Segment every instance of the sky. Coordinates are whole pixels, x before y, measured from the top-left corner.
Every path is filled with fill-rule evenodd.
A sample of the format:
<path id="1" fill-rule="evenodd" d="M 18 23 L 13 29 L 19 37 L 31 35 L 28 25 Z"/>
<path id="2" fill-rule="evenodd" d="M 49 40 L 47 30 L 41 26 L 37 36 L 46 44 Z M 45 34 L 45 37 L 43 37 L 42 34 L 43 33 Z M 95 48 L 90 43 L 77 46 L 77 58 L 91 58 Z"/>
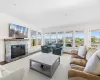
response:
<path id="1" fill-rule="evenodd" d="M 78 33 L 74 36 L 80 38 L 84 38 L 84 33 Z"/>
<path id="2" fill-rule="evenodd" d="M 99 38 L 100 38 L 100 32 L 91 32 L 91 35 L 96 37 Z"/>
<path id="3" fill-rule="evenodd" d="M 84 38 L 84 33 L 76 33 L 75 36 L 76 37 L 80 38 Z M 66 34 L 66 36 L 71 37 L 72 37 L 72 33 L 68 33 L 70 34 Z"/>

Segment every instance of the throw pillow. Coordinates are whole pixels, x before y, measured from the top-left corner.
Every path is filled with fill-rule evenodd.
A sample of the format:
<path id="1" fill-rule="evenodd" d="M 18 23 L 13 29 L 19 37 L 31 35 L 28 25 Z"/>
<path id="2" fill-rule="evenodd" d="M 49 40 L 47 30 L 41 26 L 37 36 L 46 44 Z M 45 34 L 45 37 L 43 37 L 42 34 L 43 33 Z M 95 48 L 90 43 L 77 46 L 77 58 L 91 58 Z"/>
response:
<path id="1" fill-rule="evenodd" d="M 100 50 L 97 50 L 90 58 L 87 63 L 85 68 L 84 71 L 85 72 L 97 75 L 100 75 Z"/>
<path id="2" fill-rule="evenodd" d="M 86 60 L 90 60 L 88 59 L 98 50 L 96 48 L 92 48 L 87 52 L 86 56 Z"/>
<path id="3" fill-rule="evenodd" d="M 86 46 L 80 46 L 78 51 L 78 55 L 83 58 L 85 58 L 87 51 Z"/>

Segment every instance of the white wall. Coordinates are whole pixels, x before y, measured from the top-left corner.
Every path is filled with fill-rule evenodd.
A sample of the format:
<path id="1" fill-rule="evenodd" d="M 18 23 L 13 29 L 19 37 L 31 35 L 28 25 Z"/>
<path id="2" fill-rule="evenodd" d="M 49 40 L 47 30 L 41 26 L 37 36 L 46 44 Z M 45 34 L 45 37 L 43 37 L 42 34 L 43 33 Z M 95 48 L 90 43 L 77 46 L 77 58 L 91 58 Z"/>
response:
<path id="1" fill-rule="evenodd" d="M 5 51 L 4 44 L 4 39 L 9 38 L 9 23 L 17 24 L 23 26 L 27 27 L 28 29 L 29 27 L 29 38 L 28 36 L 29 40 L 29 44 L 28 49 L 29 47 L 28 52 L 30 53 L 39 49 L 41 47 L 39 46 L 31 47 L 30 42 L 30 31 L 31 29 L 34 30 L 41 32 L 42 32 L 41 29 L 37 28 L 36 26 L 31 24 L 27 24 L 27 23 L 20 20 L 12 16 L 2 13 L 0 13 L 0 61 L 4 61 L 5 57 L 4 59 L 5 55 Z"/>
<path id="2" fill-rule="evenodd" d="M 91 46 L 91 30 L 93 30 L 100 29 L 100 24 L 94 24 L 90 23 L 92 24 L 83 24 L 77 25 L 79 24 L 75 25 L 70 25 L 62 26 L 51 28 L 47 28 L 43 29 L 43 33 L 52 32 L 56 32 L 63 31 L 64 32 L 69 31 L 73 31 L 74 32 L 78 30 L 79 31 L 84 31 L 84 45 L 89 46 Z M 78 49 L 76 47 L 68 48 L 66 48 L 65 46 L 64 51 L 72 51 L 70 50 L 74 48 L 75 49 Z"/>

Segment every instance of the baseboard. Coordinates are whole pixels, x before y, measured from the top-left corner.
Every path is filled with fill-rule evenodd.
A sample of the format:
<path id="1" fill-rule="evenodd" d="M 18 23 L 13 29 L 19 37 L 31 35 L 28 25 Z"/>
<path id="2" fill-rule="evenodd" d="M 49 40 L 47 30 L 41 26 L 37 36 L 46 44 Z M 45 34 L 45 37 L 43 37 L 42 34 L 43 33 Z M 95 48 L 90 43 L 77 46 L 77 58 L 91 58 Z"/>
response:
<path id="1" fill-rule="evenodd" d="M 1 63 L 0 61 L 0 65 L 3 65 L 9 63 L 5 61 L 2 61 Z"/>

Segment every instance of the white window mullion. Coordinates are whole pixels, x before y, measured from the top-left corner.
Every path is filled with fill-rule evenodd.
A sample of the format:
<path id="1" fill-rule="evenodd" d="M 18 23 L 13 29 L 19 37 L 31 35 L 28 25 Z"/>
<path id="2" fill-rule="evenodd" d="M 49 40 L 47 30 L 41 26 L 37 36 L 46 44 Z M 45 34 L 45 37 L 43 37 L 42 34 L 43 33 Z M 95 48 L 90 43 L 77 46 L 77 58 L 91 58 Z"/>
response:
<path id="1" fill-rule="evenodd" d="M 49 42 L 50 44 L 51 35 L 52 34 L 48 33 L 49 35 Z"/>
<path id="2" fill-rule="evenodd" d="M 57 37 L 58 33 L 56 31 L 56 44 L 57 42 Z"/>
<path id="3" fill-rule="evenodd" d="M 64 30 L 64 48 L 65 46 L 65 34 L 66 32 Z"/>

